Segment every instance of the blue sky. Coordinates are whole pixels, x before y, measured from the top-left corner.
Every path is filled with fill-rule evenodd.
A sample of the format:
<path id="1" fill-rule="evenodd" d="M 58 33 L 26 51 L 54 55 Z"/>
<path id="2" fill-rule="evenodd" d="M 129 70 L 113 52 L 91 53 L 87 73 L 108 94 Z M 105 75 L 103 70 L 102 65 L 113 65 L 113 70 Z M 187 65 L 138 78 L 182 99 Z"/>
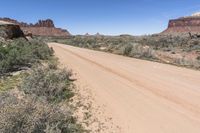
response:
<path id="1" fill-rule="evenodd" d="M 192 14 L 192 13 L 200 11 L 200 0 L 1 0 L 0 9 L 0 17 L 8 17 L 16 19 L 20 21 L 30 22 L 35 23 L 39 19 L 43 19 L 50 18 L 54 20 L 56 26 L 59 27 L 68 29 L 72 34 L 83 34 L 87 33 L 94 34 L 98 32 L 102 34 L 112 35 L 125 34 L 129 34 L 136 35 L 157 33 L 160 32 L 166 28 L 168 23 L 168 20 L 171 19 Z"/>

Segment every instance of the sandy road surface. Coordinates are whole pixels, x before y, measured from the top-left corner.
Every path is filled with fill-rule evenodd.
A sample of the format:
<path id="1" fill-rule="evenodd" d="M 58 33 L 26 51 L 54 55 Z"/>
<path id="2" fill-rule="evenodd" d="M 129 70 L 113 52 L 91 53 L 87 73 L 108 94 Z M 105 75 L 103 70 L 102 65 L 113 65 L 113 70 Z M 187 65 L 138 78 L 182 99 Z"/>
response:
<path id="1" fill-rule="evenodd" d="M 48 44 L 54 48 L 56 55 L 60 59 L 61 63 L 68 65 L 73 68 L 90 87 L 92 91 L 96 94 L 96 98 L 98 102 L 104 104 L 108 113 L 112 114 L 113 121 L 121 127 L 121 132 L 124 133 L 200 133 L 200 71 L 196 71 L 169 65 L 152 62 L 130 58 L 112 54 L 83 49 L 65 45 L 53 43 Z"/>

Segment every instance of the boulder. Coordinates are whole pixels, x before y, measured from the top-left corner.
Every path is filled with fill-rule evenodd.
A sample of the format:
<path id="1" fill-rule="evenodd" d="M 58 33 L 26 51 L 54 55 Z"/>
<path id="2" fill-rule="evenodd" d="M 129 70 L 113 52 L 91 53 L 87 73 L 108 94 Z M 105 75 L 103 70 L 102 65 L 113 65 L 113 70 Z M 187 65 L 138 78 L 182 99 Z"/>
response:
<path id="1" fill-rule="evenodd" d="M 24 37 L 24 34 L 22 30 L 21 30 L 19 25 L 8 22 L 2 21 L 0 21 L 0 37 L 6 39 L 11 39 L 15 38 Z"/>

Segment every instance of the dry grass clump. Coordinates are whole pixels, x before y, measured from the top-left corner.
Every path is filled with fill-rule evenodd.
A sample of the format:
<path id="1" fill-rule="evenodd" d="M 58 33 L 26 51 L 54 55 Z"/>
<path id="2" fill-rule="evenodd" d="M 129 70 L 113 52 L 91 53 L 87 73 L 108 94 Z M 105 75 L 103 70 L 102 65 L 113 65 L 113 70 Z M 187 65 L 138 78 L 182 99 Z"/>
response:
<path id="1" fill-rule="evenodd" d="M 0 99 L 1 103 L 0 110 L 0 132 L 3 133 L 79 133 L 83 132 L 81 125 L 77 124 L 76 120 L 72 115 L 72 114 L 69 109 L 61 110 L 61 108 L 57 105 L 47 103 L 49 102 L 35 100 L 27 97 L 25 96 L 27 98 L 20 99 L 14 95 L 13 95 L 9 92 L 5 92 L 0 94 Z"/>
<path id="2" fill-rule="evenodd" d="M 71 71 L 67 71 L 66 69 L 61 69 L 57 68 L 57 69 L 52 69 L 52 64 L 50 66 L 48 65 L 42 65 L 40 64 L 39 66 L 35 66 L 31 71 L 29 75 L 24 79 L 20 88 L 26 93 L 24 94 L 33 95 L 36 97 L 42 98 L 50 102 L 59 102 L 66 99 L 70 99 L 74 95 L 73 90 L 73 86 L 74 88 L 72 81 L 70 80 L 70 76 L 72 75 Z M 55 66 L 53 67 L 54 68 L 55 68 Z"/>

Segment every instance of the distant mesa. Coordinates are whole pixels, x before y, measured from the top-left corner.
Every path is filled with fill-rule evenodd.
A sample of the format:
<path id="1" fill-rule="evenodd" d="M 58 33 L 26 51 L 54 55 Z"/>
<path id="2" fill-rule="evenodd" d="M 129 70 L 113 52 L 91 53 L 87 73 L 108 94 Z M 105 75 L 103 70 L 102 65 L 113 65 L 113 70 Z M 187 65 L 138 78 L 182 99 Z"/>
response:
<path id="1" fill-rule="evenodd" d="M 192 14 L 192 17 L 200 17 L 200 12 L 195 12 L 197 13 Z"/>
<path id="2" fill-rule="evenodd" d="M 200 32 L 200 12 L 196 12 L 198 13 L 195 13 L 190 16 L 182 17 L 177 19 L 173 19 L 169 21 L 168 27 L 164 32 L 163 30 L 162 34 L 179 34 L 186 33 L 199 34 Z"/>
<path id="3" fill-rule="evenodd" d="M 98 32 L 93 36 L 100 37 L 104 35 L 102 34 L 101 34 Z"/>
<path id="4" fill-rule="evenodd" d="M 37 36 L 60 36 L 64 37 L 72 35 L 67 31 L 67 30 L 59 28 L 56 28 L 53 21 L 50 19 L 43 20 L 39 20 L 38 22 L 34 24 L 30 23 L 30 24 L 24 22 L 20 22 L 16 20 L 8 18 L 0 18 L 1 21 L 12 23 L 20 26 L 24 33 L 27 34 L 31 34 Z"/>
<path id="5" fill-rule="evenodd" d="M 85 36 L 92 36 L 88 33 L 86 33 Z"/>
<path id="6" fill-rule="evenodd" d="M 98 32 L 95 34 L 91 34 L 87 33 L 83 36 L 89 36 L 100 37 L 104 35 L 102 34 L 101 34 Z"/>
<path id="7" fill-rule="evenodd" d="M 95 35 L 96 36 L 100 36 L 100 33 L 97 32 Z"/>
<path id="8" fill-rule="evenodd" d="M 124 37 L 131 37 L 133 35 L 127 34 L 122 34 L 119 36 Z"/>

